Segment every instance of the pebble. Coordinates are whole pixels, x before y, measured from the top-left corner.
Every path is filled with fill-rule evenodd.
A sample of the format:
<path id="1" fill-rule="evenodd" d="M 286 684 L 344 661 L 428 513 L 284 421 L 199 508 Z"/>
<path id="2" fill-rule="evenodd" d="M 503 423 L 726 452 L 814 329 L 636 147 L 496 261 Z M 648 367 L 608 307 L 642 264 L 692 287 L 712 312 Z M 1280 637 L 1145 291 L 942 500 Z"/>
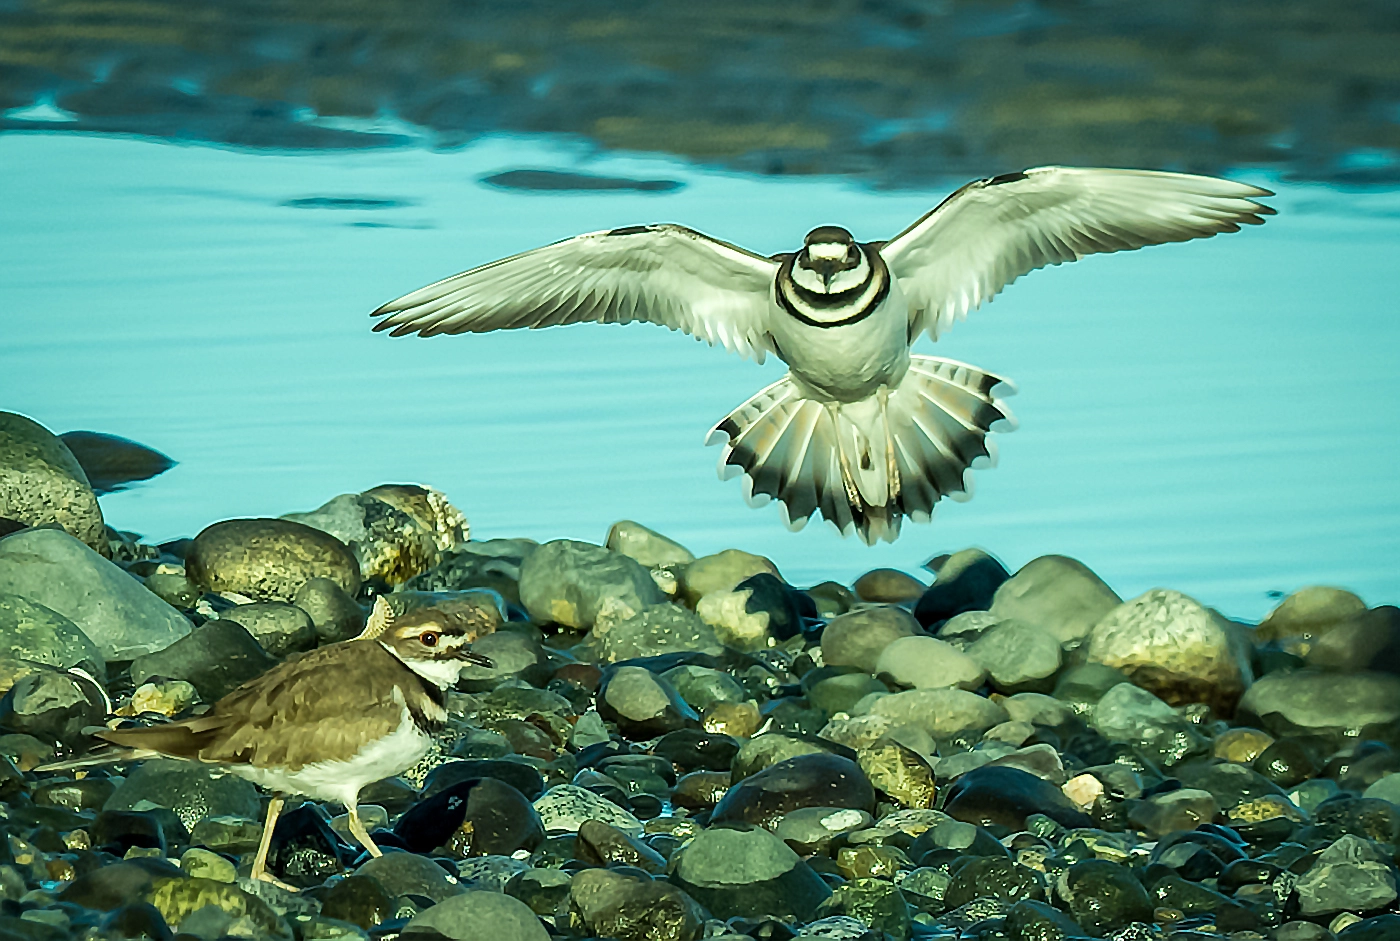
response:
<path id="1" fill-rule="evenodd" d="M 586 869 L 573 875 L 570 886 L 570 896 L 573 907 L 586 928 L 596 936 L 623 941 L 691 941 L 699 935 L 707 915 L 696 902 L 680 888 L 662 881 L 654 881 L 643 875 L 605 869 Z"/>
<path id="2" fill-rule="evenodd" d="M 995 688 L 1006 694 L 1031 691 L 1046 692 L 1053 688 L 1054 678 L 1062 663 L 1061 645 L 1053 635 L 1041 628 L 1008 618 L 983 631 L 966 650 L 967 655 L 985 670 Z"/>
<path id="3" fill-rule="evenodd" d="M 551 788 L 532 804 L 539 815 L 545 830 L 550 833 L 561 831 L 576 833 L 584 822 L 591 820 L 603 822 L 631 836 L 640 836 L 643 832 L 643 825 L 635 816 L 610 801 L 586 789 L 570 784 L 561 784 Z"/>
<path id="4" fill-rule="evenodd" d="M 633 559 L 649 569 L 665 566 L 682 566 L 694 561 L 695 556 L 683 546 L 659 533 L 633 521 L 623 520 L 611 525 L 605 541 L 605 547 Z"/>
<path id="5" fill-rule="evenodd" d="M 639 614 L 648 606 L 661 604 L 667 600 L 645 567 L 625 555 L 591 544 L 569 540 L 557 540 L 543 544 L 524 559 L 520 569 L 519 592 L 521 603 L 537 623 L 554 623 L 574 629 L 591 629 L 598 621 L 614 624 Z"/>
<path id="6" fill-rule="evenodd" d="M 1239 719 L 1278 734 L 1300 731 L 1324 736 L 1334 741 L 1357 737 L 1371 738 L 1400 722 L 1400 676 L 1376 673 L 1336 674 L 1306 671 L 1268 674 L 1253 684 L 1239 702 Z"/>
<path id="7" fill-rule="evenodd" d="M 522 902 L 509 896 L 491 891 L 470 890 L 442 901 L 413 916 L 404 927 L 404 936 L 412 936 L 415 931 L 455 941 L 547 941 L 549 934 L 531 909 Z"/>
<path id="8" fill-rule="evenodd" d="M 186 618 L 118 567 L 67 533 L 52 529 L 28 529 L 0 539 L 0 592 L 25 598 L 69 619 L 97 648 L 104 661 L 127 661 L 165 648 L 190 632 L 193 626 Z"/>
<path id="9" fill-rule="evenodd" d="M 1286 597 L 1257 626 L 1255 633 L 1260 640 L 1276 640 L 1292 637 L 1322 637 L 1333 628 L 1366 611 L 1365 602 L 1353 593 L 1342 589 L 1323 586 L 1310 586 L 1299 590 Z"/>
<path id="10" fill-rule="evenodd" d="M 912 576 L 899 570 L 887 568 L 877 568 L 862 575 L 853 583 L 852 588 L 857 597 L 863 602 L 885 604 L 908 604 L 916 602 L 922 597 L 926 590 L 925 584 Z"/>
<path id="11" fill-rule="evenodd" d="M 615 722 L 622 734 L 635 738 L 655 737 L 683 728 L 693 728 L 699 724 L 699 716 L 663 678 L 641 667 L 622 665 L 606 676 L 597 693 L 598 714 L 606 720 Z"/>
<path id="12" fill-rule="evenodd" d="M 922 633 L 918 624 L 908 612 L 894 606 L 875 606 L 854 610 L 834 618 L 825 628 L 820 639 L 823 663 L 833 667 L 849 667 L 865 673 L 875 673 L 882 651 L 897 639 Z"/>
<path id="13" fill-rule="evenodd" d="M 742 582 L 758 574 L 780 575 L 776 565 L 766 558 L 736 549 L 727 549 L 720 552 L 696 559 L 681 569 L 680 591 L 687 603 L 693 606 L 705 595 L 715 591 L 732 591 Z"/>
<path id="14" fill-rule="evenodd" d="M 775 763 L 734 783 L 709 817 L 712 823 L 741 822 L 770 826 L 787 813 L 803 807 L 840 807 L 871 812 L 875 811 L 875 793 L 870 781 L 857 763 L 841 756 L 819 752 L 794 757 Z"/>
<path id="15" fill-rule="evenodd" d="M 914 615 L 923 626 L 929 627 L 952 618 L 965 612 L 984 611 L 990 607 L 996 591 L 1010 576 L 1000 562 L 981 549 L 964 549 L 943 559 L 935 567 L 932 561 L 925 567 L 935 570 L 935 583 L 923 592 L 914 608 Z"/>
<path id="16" fill-rule="evenodd" d="M 945 738 L 961 732 L 981 732 L 1008 720 L 1009 716 L 1001 706 L 989 699 L 968 691 L 957 689 L 915 689 L 878 698 L 870 706 L 870 712 L 888 717 L 896 722 L 909 724 L 921 729 L 935 738 Z"/>
<path id="17" fill-rule="evenodd" d="M 363 630 L 366 620 L 365 612 L 341 586 L 331 579 L 319 576 L 308 580 L 294 593 L 292 603 L 310 617 L 313 629 L 321 643 L 333 643 L 353 638 Z"/>
<path id="18" fill-rule="evenodd" d="M 672 879 L 678 886 L 717 917 L 722 919 L 763 916 L 805 922 L 814 918 L 820 905 L 832 892 L 817 873 L 780 839 L 759 826 L 708 827 L 698 833 L 676 856 Z"/>
<path id="19" fill-rule="evenodd" d="M 66 444 L 40 424 L 16 413 L 0 411 L 0 517 L 34 527 L 55 524 L 90 548 L 104 555 L 109 555 L 103 517 L 95 494 L 84 471 Z"/>
<path id="20" fill-rule="evenodd" d="M 1067 557 L 1051 555 L 1038 558 L 1028 563 L 997 588 L 989 611 L 1000 618 L 1014 618 L 1046 629 L 1063 644 L 1083 640 L 1107 613 L 1121 603 L 1121 599 L 1096 575 L 1080 562 Z"/>
<path id="21" fill-rule="evenodd" d="M 292 601 L 298 591 L 312 578 L 328 578 L 352 597 L 359 591 L 361 575 L 357 558 L 344 543 L 326 532 L 304 524 L 282 519 L 236 519 L 216 523 L 201 531 L 190 546 L 185 560 L 187 577 L 207 591 L 236 593 L 257 600 Z"/>
<path id="22" fill-rule="evenodd" d="M 943 640 L 926 636 L 909 636 L 897 638 L 886 646 L 876 661 L 875 674 L 888 677 L 899 686 L 921 689 L 957 688 L 971 690 L 980 687 L 987 674 L 984 666 L 971 656 Z"/>
<path id="23" fill-rule="evenodd" d="M 238 606 L 220 615 L 220 620 L 227 620 L 241 625 L 269 655 L 281 659 L 293 653 L 309 650 L 315 647 L 319 638 L 309 614 L 298 606 L 282 602 L 255 602 Z"/>
<path id="24" fill-rule="evenodd" d="M 131 681 L 140 684 L 153 677 L 188 681 L 206 702 L 215 702 L 248 680 L 264 673 L 279 662 L 264 650 L 246 629 L 236 621 L 219 619 L 206 624 L 160 651 L 135 658 L 130 665 Z"/>
<path id="25" fill-rule="evenodd" d="M 648 606 L 638 613 L 619 622 L 607 626 L 605 631 L 594 630 L 593 635 L 598 643 L 602 662 L 609 663 L 675 653 L 694 652 L 717 656 L 723 652 L 724 646 L 711 625 L 695 612 L 674 604 L 665 603 Z"/>
<path id="26" fill-rule="evenodd" d="M 0 657 L 11 657 L 49 665 L 61 669 L 80 667 L 101 680 L 106 681 L 106 664 L 100 650 L 71 620 L 55 611 L 19 595 L 0 593 Z"/>

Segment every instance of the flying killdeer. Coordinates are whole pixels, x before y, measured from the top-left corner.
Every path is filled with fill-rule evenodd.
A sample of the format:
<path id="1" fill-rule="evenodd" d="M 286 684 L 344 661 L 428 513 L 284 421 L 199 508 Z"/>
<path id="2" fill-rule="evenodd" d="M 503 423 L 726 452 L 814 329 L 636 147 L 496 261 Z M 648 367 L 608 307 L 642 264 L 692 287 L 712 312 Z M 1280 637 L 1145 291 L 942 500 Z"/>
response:
<path id="1" fill-rule="evenodd" d="M 972 491 L 971 468 L 996 462 L 989 431 L 1014 428 L 1014 418 L 1000 396 L 1015 391 L 1007 380 L 963 363 L 908 352 L 921 332 L 937 340 L 969 312 L 1029 271 L 1095 254 L 1232 232 L 1275 211 L 1254 198 L 1273 195 L 1265 189 L 1211 177 L 1152 171 L 1044 167 L 971 182 L 890 241 L 858 243 L 845 228 L 825 225 L 809 232 L 800 251 L 767 258 L 679 225 L 638 225 L 585 234 L 457 274 L 380 307 L 375 329 L 426 336 L 576 323 L 650 321 L 761 361 L 772 352 L 790 367 L 789 374 L 744 402 L 713 428 L 708 444 L 727 440 L 720 461 L 721 477 L 745 474 L 745 496 L 753 506 L 774 496 L 787 526 L 800 529 L 814 512 L 868 543 L 897 538 L 902 517 L 927 522 L 941 496 L 967 500 Z"/>
<path id="2" fill-rule="evenodd" d="M 129 750 L 119 755 L 97 756 L 97 762 L 161 756 L 214 763 L 273 792 L 251 877 L 277 883 L 265 869 L 270 842 L 285 796 L 297 794 L 345 805 L 352 833 L 372 856 L 382 855 L 356 813 L 358 794 L 364 786 L 406 770 L 429 753 L 432 735 L 446 720 L 445 692 L 469 663 L 490 666 L 492 661 L 469 650 L 475 632 L 460 615 L 432 609 L 417 609 L 395 619 L 384 598 L 380 597 L 363 633 L 355 639 L 322 647 L 287 661 L 229 693 L 202 716 L 154 726 L 98 732 L 97 737 Z M 54 770 L 96 763 L 91 758 L 47 766 Z"/>

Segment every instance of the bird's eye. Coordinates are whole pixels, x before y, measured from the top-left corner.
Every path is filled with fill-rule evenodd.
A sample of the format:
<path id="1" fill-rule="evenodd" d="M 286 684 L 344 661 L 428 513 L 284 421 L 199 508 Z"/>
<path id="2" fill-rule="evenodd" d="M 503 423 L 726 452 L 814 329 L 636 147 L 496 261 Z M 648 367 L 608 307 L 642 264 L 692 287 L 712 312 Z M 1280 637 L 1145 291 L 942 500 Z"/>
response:
<path id="1" fill-rule="evenodd" d="M 440 634 L 429 631 L 420 635 L 419 640 L 421 644 L 427 647 L 435 647 L 438 643 Z"/>

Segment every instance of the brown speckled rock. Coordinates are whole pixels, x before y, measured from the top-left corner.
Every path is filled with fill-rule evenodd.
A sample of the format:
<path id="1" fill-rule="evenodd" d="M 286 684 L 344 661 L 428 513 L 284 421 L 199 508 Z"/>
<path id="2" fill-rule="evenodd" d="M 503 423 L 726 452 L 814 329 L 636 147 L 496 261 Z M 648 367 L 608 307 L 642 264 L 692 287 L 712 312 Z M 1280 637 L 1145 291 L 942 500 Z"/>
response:
<path id="1" fill-rule="evenodd" d="M 56 523 L 66 531 L 103 555 L 109 556 L 102 514 L 95 495 L 83 470 L 67 446 L 56 436 L 36 422 L 15 413 L 0 412 L 0 516 L 32 526 Z"/>
<path id="2" fill-rule="evenodd" d="M 237 519 L 216 523 L 203 530 L 191 544 L 186 563 L 187 576 L 206 590 L 235 592 L 260 600 L 291 601 L 302 586 L 313 577 L 329 578 L 352 596 L 358 591 L 361 579 L 358 563 L 353 553 L 334 536 L 304 524 L 281 519 Z"/>

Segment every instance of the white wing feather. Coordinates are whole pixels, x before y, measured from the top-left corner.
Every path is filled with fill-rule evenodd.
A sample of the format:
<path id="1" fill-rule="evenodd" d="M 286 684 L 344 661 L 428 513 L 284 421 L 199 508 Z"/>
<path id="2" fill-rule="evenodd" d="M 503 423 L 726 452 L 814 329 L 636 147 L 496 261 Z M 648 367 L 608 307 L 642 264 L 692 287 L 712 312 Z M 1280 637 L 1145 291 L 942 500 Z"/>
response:
<path id="1" fill-rule="evenodd" d="M 588 233 L 454 275 L 382 306 L 372 315 L 383 317 L 374 330 L 390 330 L 394 336 L 409 334 L 478 333 L 501 329 L 534 328 L 581 322 L 620 323 L 646 321 L 678 330 L 762 362 L 772 347 L 767 324 L 778 263 L 679 225 L 652 225 Z"/>
<path id="2" fill-rule="evenodd" d="M 926 329 L 935 340 L 953 324 L 1019 277 L 1040 267 L 1072 261 L 1093 253 L 1113 252 L 1237 231 L 1241 224 L 1260 224 L 1274 210 L 1250 198 L 1273 195 L 1265 189 L 1216 178 L 1158 171 L 1044 167 L 970 183 L 881 248 L 881 254 L 910 303 L 910 337 Z"/>

